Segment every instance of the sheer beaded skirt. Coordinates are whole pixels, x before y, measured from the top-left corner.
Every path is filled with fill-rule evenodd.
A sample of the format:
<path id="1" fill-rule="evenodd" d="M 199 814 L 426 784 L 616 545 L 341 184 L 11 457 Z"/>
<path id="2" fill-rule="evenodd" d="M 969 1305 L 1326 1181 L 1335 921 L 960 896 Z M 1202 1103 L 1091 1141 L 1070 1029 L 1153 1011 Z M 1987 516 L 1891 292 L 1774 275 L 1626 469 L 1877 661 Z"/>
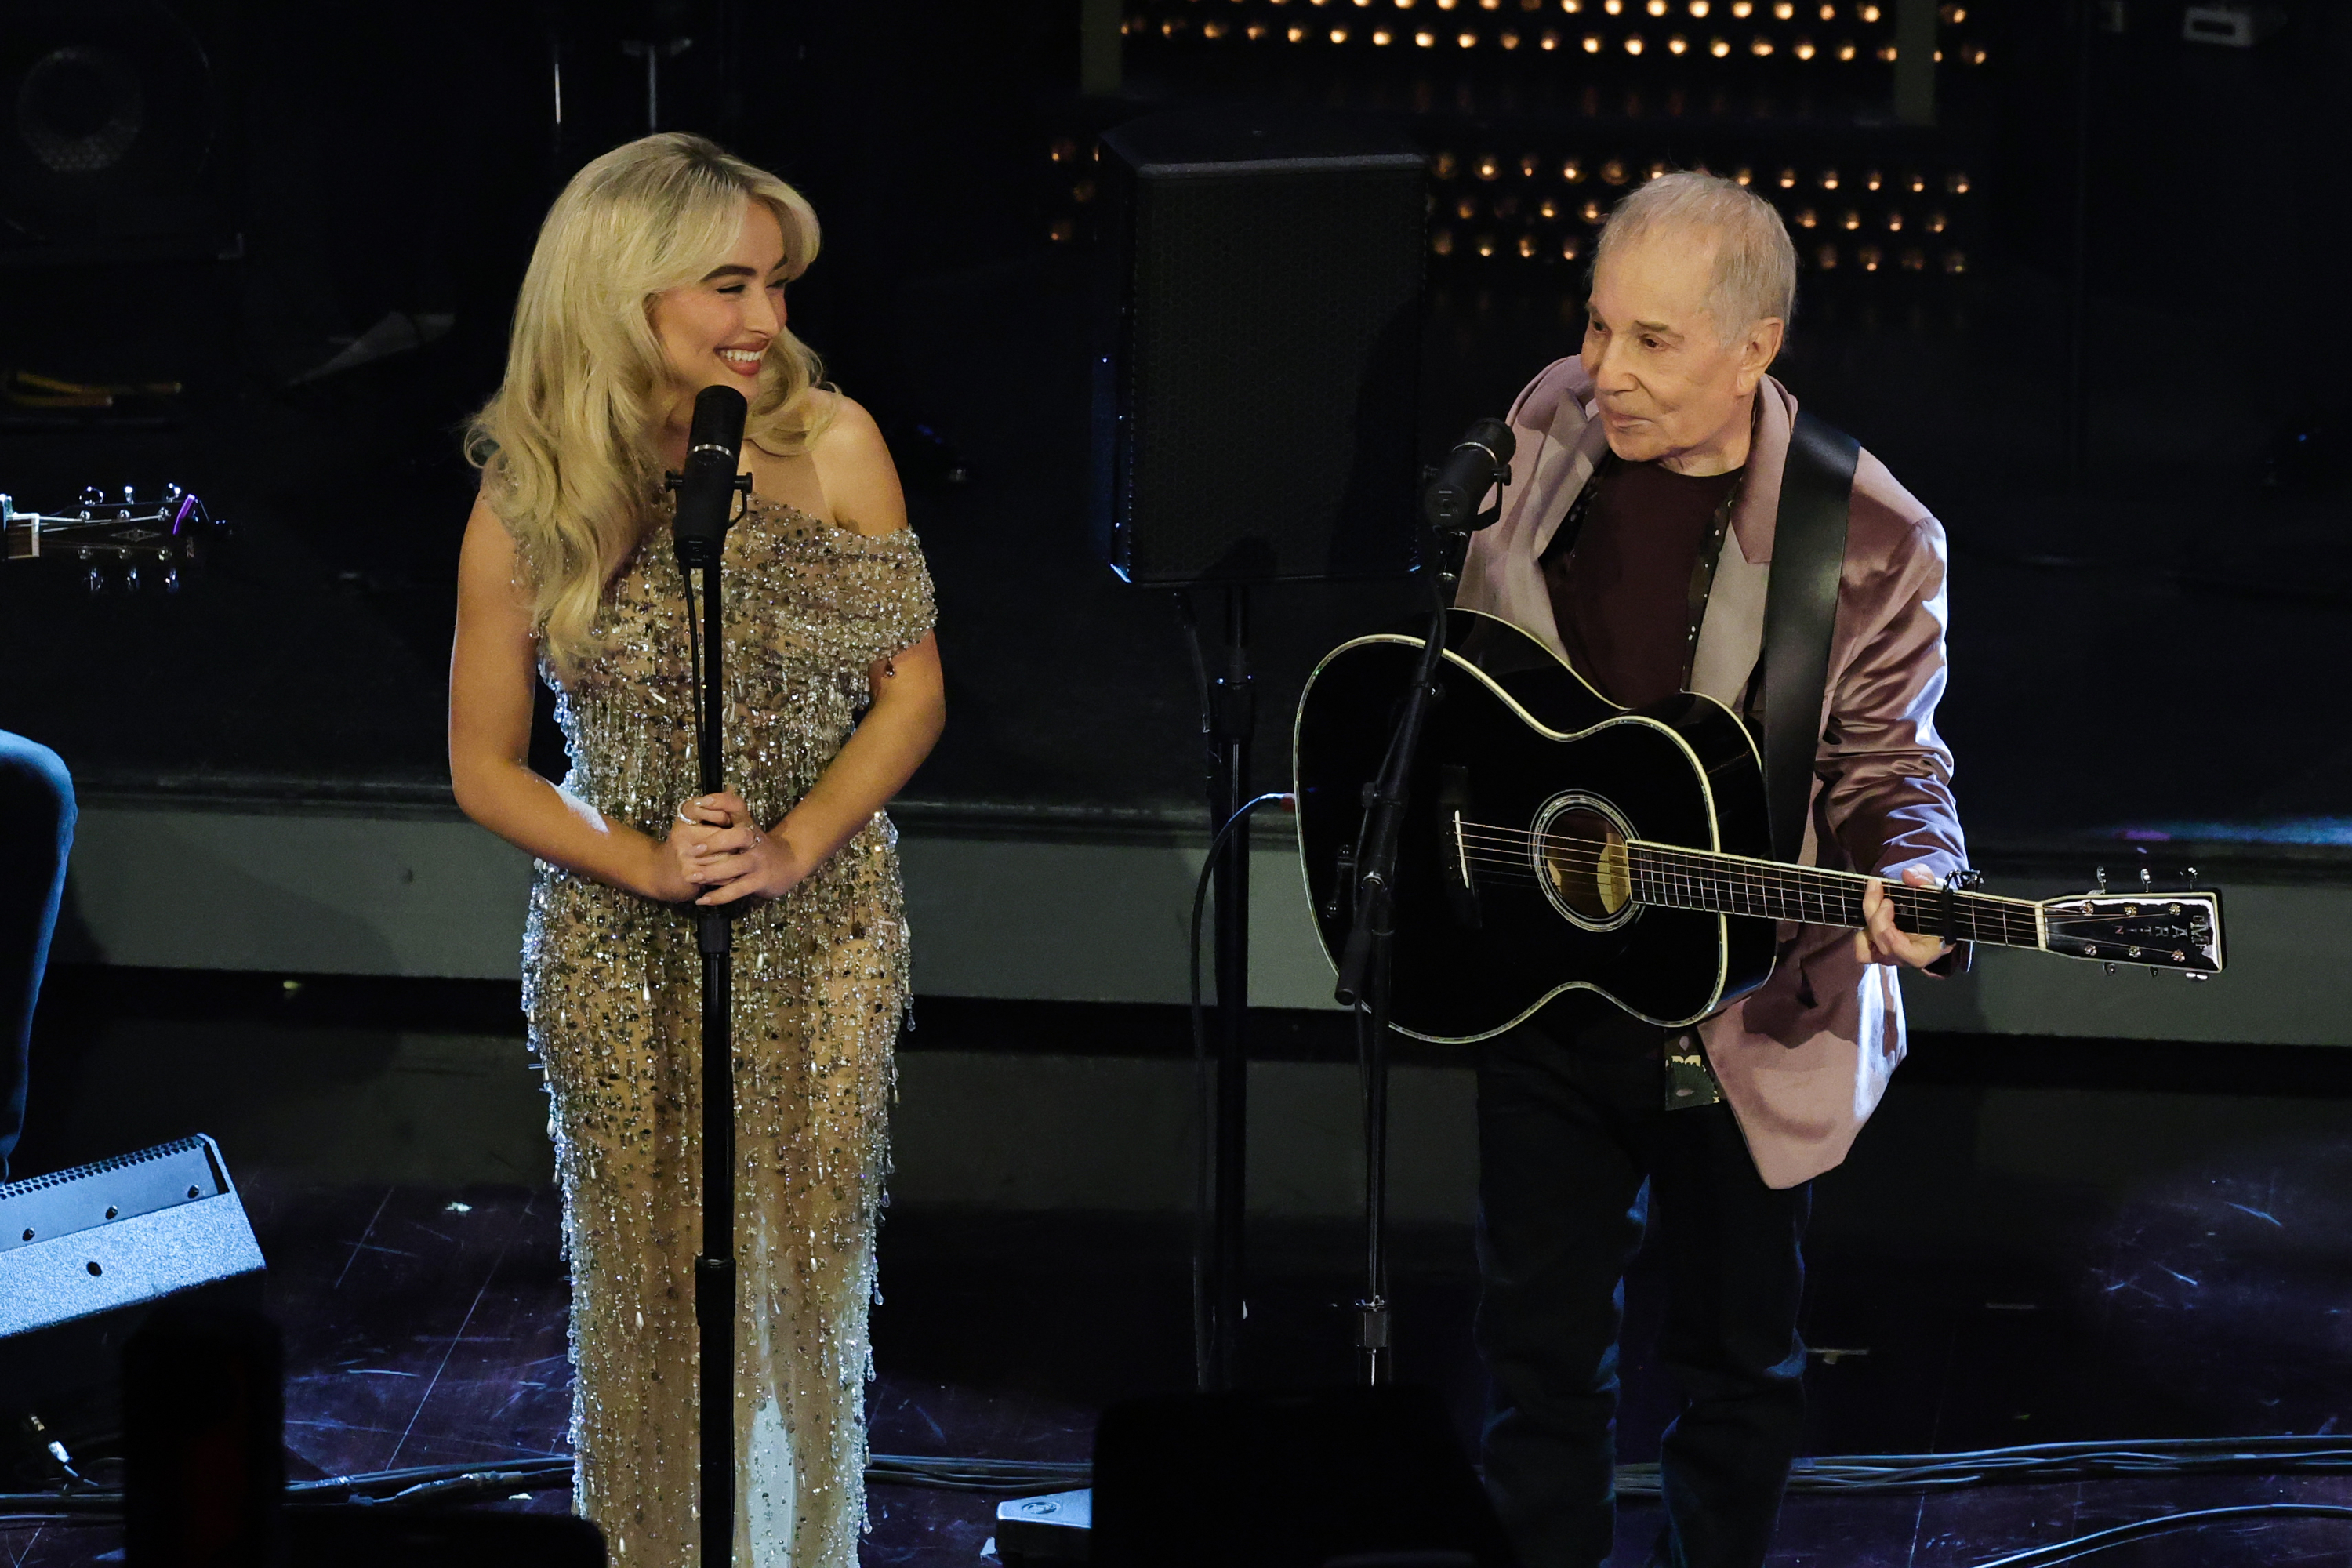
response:
<path id="1" fill-rule="evenodd" d="M 908 994 L 908 946 L 893 830 L 879 815 L 810 879 L 735 921 L 734 1037 L 738 1184 L 737 1560 L 761 1568 L 850 1568 L 864 1520 L 865 1398 L 875 1226 L 882 1198 L 893 1047 Z M 697 1563 L 698 1482 L 692 1261 L 700 1245 L 699 960 L 690 915 L 544 865 L 535 884 L 525 954 L 526 1009 L 550 1090 L 572 1283 L 576 1507 L 603 1528 L 615 1563 L 681 1568 Z M 911 533 L 867 537 L 758 500 L 728 538 L 727 780 L 771 824 L 811 786 L 853 730 L 871 664 L 918 642 L 933 622 L 931 585 Z M 573 760 L 567 792 L 657 837 L 697 787 L 683 590 L 665 531 L 657 529 L 611 588 L 598 627 L 604 652 L 558 689 L 558 715 Z"/>

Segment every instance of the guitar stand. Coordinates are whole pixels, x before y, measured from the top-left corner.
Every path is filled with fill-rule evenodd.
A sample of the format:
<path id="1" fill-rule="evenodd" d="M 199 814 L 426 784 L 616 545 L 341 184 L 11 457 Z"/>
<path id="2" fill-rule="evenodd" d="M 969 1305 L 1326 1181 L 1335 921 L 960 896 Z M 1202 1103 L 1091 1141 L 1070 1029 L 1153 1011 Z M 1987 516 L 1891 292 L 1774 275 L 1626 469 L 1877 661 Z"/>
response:
<path id="1" fill-rule="evenodd" d="M 1363 1133 L 1365 1143 L 1366 1284 L 1353 1312 L 1360 1373 L 1366 1386 L 1392 1382 L 1391 1312 L 1386 1295 L 1385 1221 L 1387 1174 L 1390 1001 L 1398 848 L 1412 769 L 1433 697 L 1448 627 L 1448 617 L 1470 533 L 1494 521 L 1500 506 L 1453 528 L 1432 522 L 1437 543 L 1438 570 L 1433 586 L 1434 613 L 1378 778 L 1366 784 L 1367 812 L 1354 862 L 1352 922 L 1340 961 L 1334 998 L 1356 1015 L 1359 1057 L 1363 1081 Z M 1508 469 L 1498 463 L 1495 483 L 1507 483 Z"/>

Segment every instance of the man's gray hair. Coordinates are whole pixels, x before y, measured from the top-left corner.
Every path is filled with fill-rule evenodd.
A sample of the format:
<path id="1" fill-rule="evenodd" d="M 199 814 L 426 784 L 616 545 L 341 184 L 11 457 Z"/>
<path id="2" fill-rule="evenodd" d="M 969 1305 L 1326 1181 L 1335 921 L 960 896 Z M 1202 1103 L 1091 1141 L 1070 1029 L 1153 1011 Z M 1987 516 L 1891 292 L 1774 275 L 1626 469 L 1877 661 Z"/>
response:
<path id="1" fill-rule="evenodd" d="M 1617 247 L 1666 229 L 1686 229 L 1708 236 L 1716 246 L 1708 308 L 1721 341 L 1735 342 L 1757 321 L 1772 317 L 1788 323 L 1795 306 L 1796 249 L 1780 215 L 1768 202 L 1732 180 L 1702 172 L 1679 170 L 1658 176 L 1624 196 L 1609 214 L 1594 249 L 1594 269 Z"/>

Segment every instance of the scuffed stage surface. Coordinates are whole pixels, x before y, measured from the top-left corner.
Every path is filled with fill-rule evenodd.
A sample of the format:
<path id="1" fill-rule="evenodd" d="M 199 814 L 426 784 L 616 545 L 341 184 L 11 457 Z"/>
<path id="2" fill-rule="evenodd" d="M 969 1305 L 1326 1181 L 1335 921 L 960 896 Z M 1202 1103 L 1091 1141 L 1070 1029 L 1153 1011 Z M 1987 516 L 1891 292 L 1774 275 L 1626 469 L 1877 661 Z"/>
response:
<path id="1" fill-rule="evenodd" d="M 2175 1173 L 2086 1227 L 2070 1263 L 1867 1259 L 1832 1253 L 1816 1265 L 1809 1307 L 1812 1454 L 1943 1451 L 2052 1440 L 2334 1431 L 2345 1414 L 2343 1280 L 2352 1228 L 2352 1138 L 2279 1145 Z M 289 1476 L 297 1479 L 402 1465 L 506 1460 L 562 1451 L 568 1399 L 562 1281 L 551 1193 L 542 1188 L 326 1185 L 255 1175 L 245 1193 L 271 1264 L 270 1301 L 288 1329 Z M 1186 1377 L 1181 1229 L 1160 1221 L 927 1211 L 895 1214 L 885 1231 L 873 1441 L 881 1452 L 1079 1459 L 1103 1403 Z M 1955 1568 L 2158 1511 L 2268 1500 L 2352 1502 L 2352 1478 L 2155 1479 L 1978 1489 L 1922 1497 L 1796 1498 L 1786 1507 L 1773 1568 Z M 1339 1304 L 1350 1291 L 1349 1235 L 1339 1228 L 1261 1226 L 1251 1352 L 1261 1377 L 1307 1381 L 1346 1375 Z M 1446 1228 L 1401 1237 L 1399 1321 L 1405 1373 L 1444 1388 L 1465 1433 L 1477 1420 L 1479 1394 L 1467 1341 L 1473 1295 L 1466 1236 Z M 994 1499 L 877 1487 L 865 1562 L 941 1568 L 983 1563 Z M 2110 1554 L 2117 1564 L 2346 1563 L 2352 1539 L 2339 1523 L 2305 1520 L 2175 1537 Z M 1658 1313 L 1653 1281 L 1637 1273 L 1631 1293 L 1624 1457 L 1649 1458 L 1670 1404 L 1644 1342 Z M 0 1533 L 0 1562 L 19 1568 L 91 1563 L 120 1544 L 112 1530 L 49 1528 Z M 1616 1564 L 1639 1564 L 1657 1519 L 1653 1507 L 1624 1510 Z M 564 1508 L 568 1495 L 547 1490 L 504 1507 Z"/>

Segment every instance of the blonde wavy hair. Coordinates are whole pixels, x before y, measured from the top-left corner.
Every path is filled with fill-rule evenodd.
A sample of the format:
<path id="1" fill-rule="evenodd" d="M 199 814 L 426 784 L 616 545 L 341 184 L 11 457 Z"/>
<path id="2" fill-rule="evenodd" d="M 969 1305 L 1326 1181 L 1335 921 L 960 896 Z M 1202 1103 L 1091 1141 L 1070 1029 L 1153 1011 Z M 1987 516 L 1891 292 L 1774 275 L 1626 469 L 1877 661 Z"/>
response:
<path id="1" fill-rule="evenodd" d="M 485 472 L 484 497 L 514 537 L 543 653 L 560 672 L 572 674 L 597 650 L 593 627 L 605 586 L 640 541 L 662 479 L 656 443 L 668 380 L 667 363 L 650 318 L 659 293 L 698 281 L 724 261 L 740 235 L 746 199 L 764 204 L 775 216 L 784 241 L 787 279 L 799 278 L 819 252 L 819 223 L 807 201 L 782 180 L 696 135 L 660 132 L 618 147 L 587 164 L 566 184 L 544 220 L 518 298 L 503 384 L 467 428 L 467 457 Z M 822 374 L 817 355 L 781 328 L 751 394 L 746 438 L 782 457 L 804 451 L 830 420 L 831 400 L 812 395 Z"/>

